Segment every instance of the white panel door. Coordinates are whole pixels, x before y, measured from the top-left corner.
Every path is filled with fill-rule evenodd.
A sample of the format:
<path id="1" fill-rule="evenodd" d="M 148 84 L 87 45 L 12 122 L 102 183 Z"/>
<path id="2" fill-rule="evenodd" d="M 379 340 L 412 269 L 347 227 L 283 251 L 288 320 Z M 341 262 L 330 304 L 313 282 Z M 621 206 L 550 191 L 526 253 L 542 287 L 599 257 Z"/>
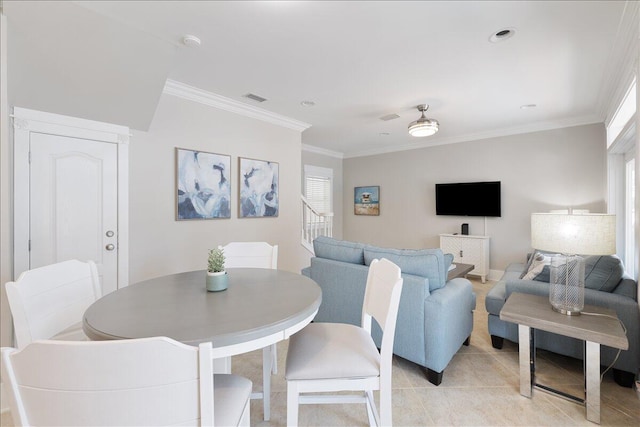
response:
<path id="1" fill-rule="evenodd" d="M 71 137 L 32 132 L 30 140 L 30 187 L 29 191 L 30 239 L 30 269 L 71 259 L 92 260 L 97 264 L 104 295 L 118 288 L 118 149 L 117 144 Z"/>

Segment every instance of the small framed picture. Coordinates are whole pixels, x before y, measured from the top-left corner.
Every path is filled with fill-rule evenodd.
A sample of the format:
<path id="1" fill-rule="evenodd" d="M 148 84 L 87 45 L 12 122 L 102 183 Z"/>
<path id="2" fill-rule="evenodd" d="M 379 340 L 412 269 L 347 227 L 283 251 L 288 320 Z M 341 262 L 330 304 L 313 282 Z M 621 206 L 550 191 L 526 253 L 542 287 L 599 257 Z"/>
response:
<path id="1" fill-rule="evenodd" d="M 378 216 L 380 213 L 380 193 L 379 186 L 363 186 L 363 187 L 354 187 L 354 214 L 359 215 Z"/>
<path id="2" fill-rule="evenodd" d="M 231 183 L 230 179 L 231 165 L 231 156 L 186 149 L 176 148 L 176 220 L 218 219 L 230 218 Z"/>
<path id="3" fill-rule="evenodd" d="M 263 217 L 278 217 L 279 213 L 279 164 L 275 162 L 244 158 L 239 158 L 239 201 L 238 218 Z"/>

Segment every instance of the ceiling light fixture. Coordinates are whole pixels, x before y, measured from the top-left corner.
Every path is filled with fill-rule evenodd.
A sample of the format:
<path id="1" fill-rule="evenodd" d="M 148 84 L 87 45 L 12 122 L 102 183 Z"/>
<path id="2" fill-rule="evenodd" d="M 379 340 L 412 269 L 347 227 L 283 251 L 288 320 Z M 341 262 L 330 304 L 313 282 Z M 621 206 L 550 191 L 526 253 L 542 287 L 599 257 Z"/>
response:
<path id="1" fill-rule="evenodd" d="M 424 114 L 428 109 L 430 105 L 422 104 L 415 107 L 422 113 L 421 117 L 417 120 L 409 124 L 408 129 L 410 134 L 415 137 L 421 137 L 430 136 L 434 134 L 438 131 L 439 127 L 438 121 L 434 119 L 426 118 Z"/>

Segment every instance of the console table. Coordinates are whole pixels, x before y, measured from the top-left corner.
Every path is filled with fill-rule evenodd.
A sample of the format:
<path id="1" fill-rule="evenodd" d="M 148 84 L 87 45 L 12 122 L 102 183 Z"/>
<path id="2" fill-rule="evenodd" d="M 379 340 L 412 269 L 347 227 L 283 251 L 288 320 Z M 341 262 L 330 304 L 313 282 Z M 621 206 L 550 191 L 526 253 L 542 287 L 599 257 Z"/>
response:
<path id="1" fill-rule="evenodd" d="M 548 297 L 519 293 L 514 293 L 509 296 L 500 313 L 500 319 L 518 324 L 520 380 L 520 394 L 531 399 L 533 387 L 564 397 L 586 406 L 586 419 L 600 424 L 600 344 L 624 350 L 628 350 L 628 340 L 615 312 L 601 307 L 585 306 L 582 314 L 578 316 L 569 316 L 552 311 Z M 586 387 L 584 399 L 579 398 L 537 383 L 535 379 L 535 328 L 585 341 L 585 363 L 584 371 Z"/>
<path id="2" fill-rule="evenodd" d="M 469 274 L 480 276 L 484 284 L 489 273 L 490 259 L 490 237 L 486 236 L 465 235 L 453 234 L 440 234 L 440 247 L 444 253 L 450 253 L 454 255 L 454 264 L 462 263 L 471 264 L 475 267 Z"/>

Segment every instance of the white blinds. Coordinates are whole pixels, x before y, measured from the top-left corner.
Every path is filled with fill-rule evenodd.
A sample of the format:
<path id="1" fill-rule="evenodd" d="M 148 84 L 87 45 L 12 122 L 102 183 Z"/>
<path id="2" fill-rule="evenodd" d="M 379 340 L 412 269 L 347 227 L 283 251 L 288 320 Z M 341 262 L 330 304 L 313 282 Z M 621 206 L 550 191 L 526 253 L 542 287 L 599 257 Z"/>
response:
<path id="1" fill-rule="evenodd" d="M 320 177 L 307 175 L 305 179 L 305 197 L 313 208 L 320 213 L 331 213 L 331 179 L 327 177 Z"/>

